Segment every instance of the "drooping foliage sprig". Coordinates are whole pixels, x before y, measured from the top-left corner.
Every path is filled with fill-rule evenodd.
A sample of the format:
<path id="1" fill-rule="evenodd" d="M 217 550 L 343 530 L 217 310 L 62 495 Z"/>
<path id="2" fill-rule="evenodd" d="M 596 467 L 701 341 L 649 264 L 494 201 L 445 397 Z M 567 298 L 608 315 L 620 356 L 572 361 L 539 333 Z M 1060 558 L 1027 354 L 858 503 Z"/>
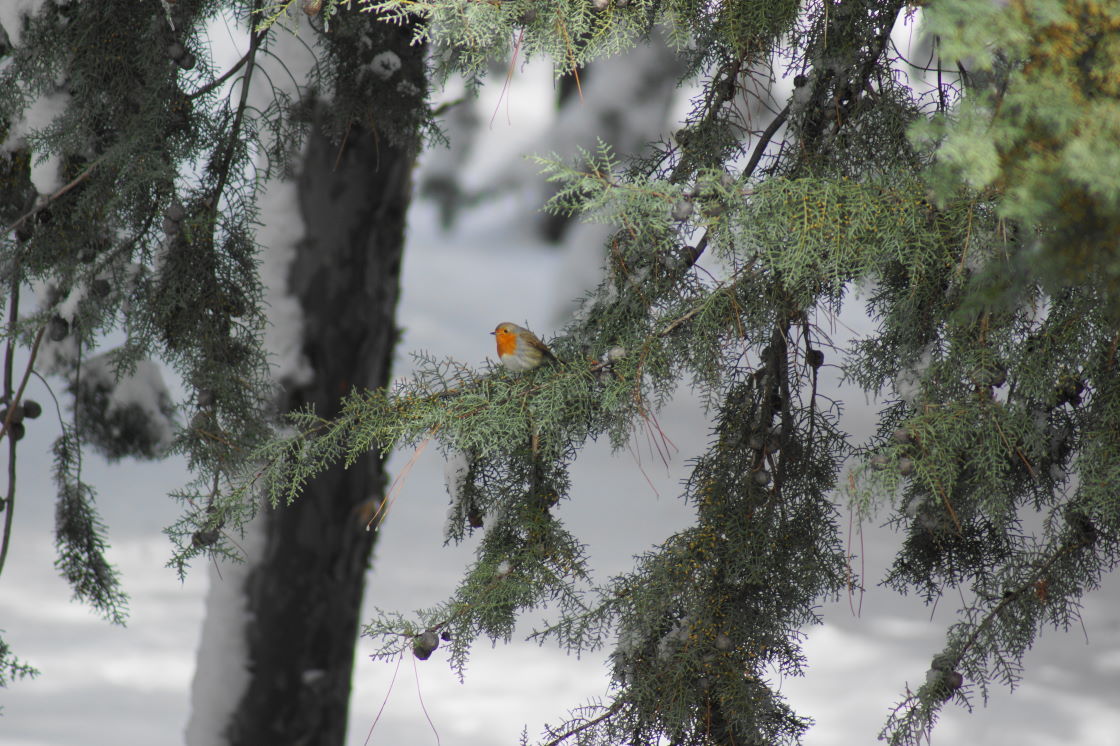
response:
<path id="1" fill-rule="evenodd" d="M 256 185 L 284 163 L 254 158 L 259 152 L 293 136 L 278 107 L 260 116 L 247 105 L 253 74 L 269 47 L 265 34 L 251 35 L 246 55 L 228 72 L 213 69 L 204 24 L 226 10 L 221 3 L 188 1 L 164 7 L 160 4 L 47 2 L 20 23 L 18 42 L 7 50 L 0 88 L 0 123 L 15 149 L 5 164 L 6 193 L 2 204 L 4 289 L 14 323 L 6 331 L 12 338 L 47 330 L 36 362 L 38 369 L 61 377 L 74 397 L 74 420 L 54 445 L 61 477 L 58 522 L 61 565 L 79 597 L 88 600 L 117 622 L 123 619 L 123 590 L 103 554 L 106 538 L 80 467 L 82 446 L 93 446 L 112 459 L 184 453 L 198 480 L 183 496 L 204 512 L 219 480 L 238 471 L 247 451 L 268 432 L 269 374 L 260 343 L 264 322 L 254 229 Z M 170 363 L 188 386 L 188 400 L 174 408 L 153 359 Z M 36 288 L 37 309 L 20 306 L 17 288 L 29 284 Z M 123 342 L 106 352 L 93 354 L 106 332 L 123 333 Z M 127 392 L 149 390 L 153 407 Z M 219 84 L 236 76 L 238 86 L 228 95 Z M 10 408 L 22 406 L 6 391 Z M 249 2 L 232 15 L 252 12 Z"/>
<path id="2" fill-rule="evenodd" d="M 323 42 L 313 27 L 305 44 L 318 49 L 323 66 L 293 90 L 277 77 L 291 72 L 276 57 L 274 39 L 288 30 L 255 28 L 265 5 L 261 1 L 87 2 L 48 0 L 11 15 L 16 24 L 0 32 L 0 267 L 0 295 L 6 307 L 2 432 L 9 437 L 9 489 L 0 502 L 0 570 L 19 521 L 14 521 L 16 442 L 37 417 L 62 420 L 53 450 L 56 467 L 58 568 L 76 594 L 114 622 L 124 622 L 128 602 L 117 573 L 105 556 L 110 542 L 82 468 L 83 450 L 94 449 L 111 460 L 182 455 L 195 480 L 174 494 L 184 502 L 183 518 L 167 530 L 178 545 L 174 561 L 182 572 L 194 556 L 226 551 L 256 504 L 222 498 L 253 464 L 248 459 L 272 432 L 277 387 L 261 342 L 267 318 L 260 272 L 258 195 L 269 181 L 290 173 L 310 120 L 313 95 L 336 95 L 335 119 L 325 127 L 343 138 L 348 122 L 371 119 L 368 91 L 343 90 L 338 61 L 361 59 L 352 25 L 336 24 L 336 34 Z M 377 97 L 395 101 L 376 110 L 388 138 L 429 121 L 425 90 L 392 82 Z M 227 69 L 216 69 L 209 28 L 245 28 L 240 56 Z M 47 407 L 24 396 L 32 372 L 50 384 L 56 407 Z M 182 383 L 181 397 L 161 379 L 160 364 L 172 368 Z M 19 348 L 30 351 L 30 359 L 15 364 Z"/>
<path id="3" fill-rule="evenodd" d="M 837 539 L 833 488 L 849 456 L 860 464 L 846 481 L 856 510 L 890 509 L 903 541 L 884 583 L 932 602 L 958 587 L 969 599 L 920 685 L 900 702 L 881 735 L 894 744 L 919 744 L 952 698 L 966 705 L 994 681 L 1015 686 L 1023 656 L 1043 629 L 1074 624 L 1081 599 L 1117 563 L 1120 459 L 1115 261 L 1120 186 L 1111 124 L 1119 120 L 1120 12 L 1087 0 L 1039 0 L 985 5 L 949 0 L 924 4 L 921 22 L 934 39 L 927 64 L 902 58 L 891 31 L 915 9 L 889 0 L 808 3 L 570 2 L 546 3 L 390 2 L 365 5 L 390 19 L 419 15 L 422 33 L 450 67 L 476 74 L 489 56 L 545 54 L 563 72 L 664 28 L 703 87 L 672 142 L 634 162 L 601 149 L 574 166 L 551 158 L 540 161 L 558 188 L 549 208 L 612 224 L 603 282 L 553 344 L 566 364 L 518 378 L 422 359 L 417 380 L 394 391 L 354 394 L 341 418 L 327 423 L 305 415 L 302 432 L 266 453 L 265 483 L 276 498 L 333 459 L 435 439 L 456 462 L 449 540 L 484 530 L 479 556 L 451 601 L 410 618 L 385 614 L 366 629 L 383 640 L 385 658 L 409 649 L 426 659 L 447 639 L 458 667 L 475 635 L 509 638 L 516 615 L 552 600 L 552 618 L 536 634 L 577 653 L 613 644 L 610 701 L 593 701 L 545 733 L 545 743 L 795 744 L 809 721 L 791 712 L 770 681 L 803 665 L 798 642 L 821 600 L 858 584 Z M 696 507 L 696 523 L 639 559 L 633 571 L 599 586 L 588 576 L 579 545 L 558 523 L 568 491 L 565 468 L 586 440 L 608 432 L 616 446 L 639 433 L 657 434 L 657 408 L 684 377 L 716 410 L 712 441 L 695 465 L 684 496 Z M 817 371 L 835 360 L 850 381 L 885 399 L 878 435 L 861 445 L 839 430 L 838 406 L 818 392 Z M 815 319 L 842 307 L 857 284 L 865 290 L 875 331 L 841 356 Z M 765 131 L 741 115 L 751 73 L 783 66 L 793 88 Z"/>
<path id="4" fill-rule="evenodd" d="M 334 420 L 307 411 L 291 419 L 293 434 L 252 451 L 253 470 L 181 525 L 180 537 L 203 536 L 190 551 L 224 547 L 217 529 L 241 516 L 263 491 L 276 504 L 295 499 L 306 480 L 333 463 L 434 440 L 455 463 L 448 540 L 483 532 L 478 554 L 452 598 L 411 616 L 383 613 L 367 627 L 387 659 L 408 651 L 427 659 L 445 642 L 460 671 L 475 638 L 508 639 L 525 611 L 547 609 L 537 636 L 579 654 L 613 645 L 609 699 L 579 707 L 542 737 L 545 743 L 795 744 L 810 722 L 786 705 L 773 679 L 802 669 L 801 636 L 823 600 L 869 579 L 854 578 L 836 531 L 838 477 L 850 456 L 860 464 L 847 481 L 856 510 L 888 509 L 903 539 L 885 583 L 931 601 L 960 588 L 967 602 L 917 689 L 907 691 L 881 735 L 894 744 L 919 744 L 950 699 L 966 705 L 993 682 L 1016 684 L 1025 653 L 1044 629 L 1074 624 L 1080 600 L 1116 565 L 1120 530 L 1120 411 L 1116 290 L 1120 171 L 1115 165 L 1115 122 L 1120 121 L 1120 11 L 1092 0 L 1030 0 L 1001 4 L 935 0 L 921 7 L 921 22 L 933 39 L 929 63 L 903 59 L 891 32 L 917 10 L 900 0 L 705 3 L 611 0 L 489 3 L 465 0 L 357 3 L 384 22 L 414 19 L 439 71 L 481 75 L 488 60 L 541 54 L 564 73 L 664 30 L 701 86 L 680 128 L 651 155 L 632 161 L 601 149 L 576 165 L 544 161 L 559 190 L 550 207 L 612 224 L 602 282 L 552 345 L 563 363 L 515 378 L 501 370 L 469 371 L 451 361 L 421 357 L 416 378 L 389 391 L 354 391 Z M 696 521 L 641 557 L 631 572 L 601 584 L 591 576 L 581 543 L 561 523 L 564 499 L 574 499 L 566 469 L 589 438 L 660 437 L 656 413 L 682 380 L 690 381 L 716 414 L 710 443 L 684 487 Z M 839 429 L 839 406 L 818 391 L 818 372 L 840 364 L 848 379 L 885 400 L 877 435 L 858 444 Z M 845 352 L 815 320 L 849 302 L 855 286 L 865 289 L 875 332 Z M 185 234 L 192 239 L 221 201 L 206 203 L 206 180 L 183 201 Z M 210 317 L 176 317 L 174 300 L 206 299 L 205 287 L 168 292 L 161 322 L 211 322 Z M 245 235 L 230 225 L 204 248 L 237 247 Z M 759 98 L 752 76 L 761 73 L 790 82 Z M 763 130 L 744 113 L 748 103 L 771 107 L 772 121 Z M 290 2 L 259 10 L 261 34 Z M 323 1 L 324 24 L 354 3 Z M 235 277 L 240 263 L 213 265 Z"/>

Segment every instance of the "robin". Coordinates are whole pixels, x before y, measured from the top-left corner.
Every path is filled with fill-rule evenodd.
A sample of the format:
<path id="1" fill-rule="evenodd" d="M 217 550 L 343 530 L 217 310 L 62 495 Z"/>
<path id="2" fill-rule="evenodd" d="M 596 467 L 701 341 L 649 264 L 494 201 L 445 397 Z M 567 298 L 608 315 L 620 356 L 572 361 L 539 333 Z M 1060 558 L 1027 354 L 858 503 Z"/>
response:
<path id="1" fill-rule="evenodd" d="M 534 369 L 546 362 L 554 363 L 558 361 L 549 348 L 530 331 L 513 323 L 505 322 L 499 324 L 491 334 L 495 336 L 498 356 L 503 365 L 512 372 L 521 372 Z"/>

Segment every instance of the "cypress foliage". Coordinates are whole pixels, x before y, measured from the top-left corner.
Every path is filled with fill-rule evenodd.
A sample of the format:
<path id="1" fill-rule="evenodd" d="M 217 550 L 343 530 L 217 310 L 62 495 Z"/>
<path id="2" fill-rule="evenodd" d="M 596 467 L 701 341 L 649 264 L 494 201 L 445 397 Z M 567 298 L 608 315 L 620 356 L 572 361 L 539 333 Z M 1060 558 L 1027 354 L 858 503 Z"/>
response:
<path id="1" fill-rule="evenodd" d="M 449 541 L 483 530 L 478 556 L 451 599 L 410 616 L 386 612 L 366 627 L 388 659 L 409 652 L 427 659 L 444 638 L 460 671 L 476 638 L 509 639 L 521 614 L 548 606 L 549 621 L 536 635 L 578 653 L 613 646 L 611 699 L 578 708 L 544 735 L 545 743 L 795 744 L 810 721 L 789 709 L 771 679 L 804 665 L 798 643 L 818 604 L 851 583 L 836 528 L 838 477 L 847 458 L 857 457 L 850 497 L 856 510 L 887 510 L 902 539 L 886 583 L 932 600 L 959 586 L 968 599 L 921 686 L 898 702 L 881 735 L 892 744 L 917 744 L 928 735 L 942 707 L 1019 681 L 1023 656 L 1043 630 L 1075 623 L 1079 601 L 1116 565 L 1120 543 L 1120 378 L 1117 374 L 1120 181 L 1115 145 L 1120 112 L 1120 10 L 1091 0 L 1022 0 L 1005 4 L 934 0 L 921 8 L 925 28 L 936 37 L 928 90 L 910 80 L 890 32 L 913 9 L 900 0 L 707 3 L 649 0 L 478 3 L 467 0 L 371 0 L 358 5 L 387 21 L 414 20 L 439 72 L 480 76 L 491 57 L 547 55 L 562 73 L 664 31 L 703 86 L 672 142 L 636 162 L 601 149 L 577 164 L 542 161 L 559 189 L 549 208 L 612 223 L 602 283 L 552 346 L 565 364 L 518 376 L 421 357 L 416 377 L 388 391 L 354 391 L 333 420 L 306 411 L 291 419 L 292 434 L 263 443 L 251 456 L 258 468 L 230 489 L 192 493 L 195 508 L 176 529 L 183 562 L 201 550 L 223 551 L 214 529 L 240 521 L 263 492 L 276 504 L 294 500 L 308 479 L 331 464 L 432 439 L 465 461 L 453 499 Z M 692 381 L 715 412 L 711 442 L 684 488 L 696 521 L 606 584 L 590 577 L 581 543 L 561 523 L 569 465 L 587 440 L 607 435 L 617 447 L 656 422 L 656 411 L 682 379 Z M 156 270 L 141 286 L 157 301 L 135 321 L 196 379 L 187 352 L 223 350 L 256 331 L 249 230 L 223 211 L 241 151 L 228 137 L 183 139 L 184 154 L 211 164 L 183 195 L 185 255 L 206 270 L 183 284 Z M 885 403 L 877 436 L 860 444 L 839 430 L 837 405 L 819 396 L 816 375 L 826 360 Z M 838 356 L 812 318 L 845 302 L 856 282 L 867 286 L 877 333 Z M 762 132 L 741 114 L 751 70 L 791 77 L 794 89 Z M 75 214 L 158 215 L 179 188 L 120 190 Z M 249 388 L 207 380 L 225 429 L 244 427 L 244 445 L 258 443 Z M 198 428 L 183 436 L 205 481 L 244 458 Z M 82 117 L 50 134 L 60 142 L 96 142 L 98 117 L 124 117 L 113 131 L 129 132 L 128 106 L 107 107 L 92 99 Z M 80 279 L 89 271 L 36 254 L 34 237 L 22 270 Z M 107 141 L 91 158 L 102 178 L 127 172 Z M 19 70 L 45 90 L 59 75 L 43 59 L 27 60 Z M 222 324 L 231 297 L 245 300 L 248 316 L 234 334 Z M 175 100 L 173 74 L 145 83 Z M 696 262 L 705 252 L 718 258 L 719 275 L 698 271 Z M 217 114 L 196 132 L 223 132 L 231 117 Z M 324 22 L 351 5 L 326 0 Z M 163 162 L 140 159 L 130 167 L 158 171 Z M 1023 528 L 1037 514 L 1045 519 L 1037 532 Z M 126 363 L 148 349 L 135 342 Z M 77 328 L 97 328 L 94 314 Z"/>
<path id="2" fill-rule="evenodd" d="M 417 377 L 391 391 L 354 392 L 338 418 L 296 417 L 297 434 L 265 448 L 262 482 L 274 500 L 289 499 L 307 477 L 336 459 L 433 440 L 466 463 L 456 478 L 448 540 L 484 530 L 478 556 L 453 599 L 410 617 L 386 613 L 366 630 L 383 641 L 382 656 L 431 655 L 443 635 L 460 670 L 475 638 L 509 639 L 519 614 L 548 605 L 550 622 L 535 635 L 577 653 L 613 645 L 611 701 L 586 704 L 544 735 L 546 743 L 795 744 L 809 721 L 791 711 L 771 684 L 774 674 L 801 670 L 800 630 L 816 621 L 817 604 L 852 583 L 836 530 L 838 475 L 850 456 L 858 463 L 847 491 L 856 511 L 889 510 L 902 539 L 886 584 L 933 601 L 958 586 L 970 599 L 932 660 L 925 684 L 898 703 L 881 735 L 893 744 L 916 744 L 928 734 L 945 702 L 986 697 L 991 683 L 1016 684 L 1025 652 L 1046 627 L 1068 628 L 1082 599 L 1117 562 L 1117 380 L 1116 247 L 1120 170 L 1114 167 L 1120 15 L 1098 3 L 1060 0 L 1008 3 L 933 2 L 923 7 L 923 23 L 936 37 L 928 91 L 910 81 L 889 33 L 912 8 L 885 0 L 838 4 L 624 2 L 532 4 L 385 0 L 366 7 L 391 19 L 420 17 L 419 35 L 446 54 L 440 64 L 477 74 L 488 55 L 542 54 L 564 71 L 665 30 L 704 86 L 673 143 L 636 162 L 600 149 L 575 165 L 540 160 L 559 188 L 549 208 L 613 224 L 603 283 L 553 345 L 566 364 L 514 378 L 500 370 L 470 371 L 450 360 L 420 358 Z M 695 464 L 683 497 L 696 506 L 695 523 L 640 559 L 631 572 L 600 585 L 589 577 L 579 542 L 561 524 L 567 467 L 586 440 L 607 434 L 617 447 L 654 422 L 657 409 L 680 379 L 692 379 L 715 411 L 712 442 Z M 838 428 L 838 405 L 817 395 L 817 372 L 826 359 L 885 402 L 877 437 L 857 444 Z M 845 302 L 854 283 L 866 285 L 876 333 L 839 357 L 810 319 Z M 777 65 L 780 55 L 795 87 L 770 128 L 760 132 L 738 114 L 749 70 Z M 704 251 L 718 256 L 723 273 L 713 277 L 694 268 Z M 1024 520 L 1042 514 L 1043 528 L 1028 532 Z"/>
<path id="3" fill-rule="evenodd" d="M 57 410 L 59 435 L 54 444 L 58 569 L 80 598 L 115 623 L 125 622 L 128 598 L 117 572 L 105 556 L 110 541 L 82 469 L 82 453 L 92 448 L 110 459 L 185 456 L 195 479 L 173 495 L 183 503 L 182 519 L 166 530 L 177 545 L 173 562 L 182 573 L 192 559 L 214 552 L 232 555 L 240 527 L 259 507 L 222 494 L 256 465 L 250 456 L 272 431 L 276 393 L 262 345 L 266 314 L 258 270 L 256 194 L 271 178 L 290 169 L 310 120 L 307 100 L 261 96 L 268 78 L 260 68 L 282 26 L 257 27 L 267 17 L 262 0 L 151 2 L 46 0 L 12 16 L 17 22 L 0 33 L 0 245 L 0 296 L 6 309 L 2 433 L 9 436 L 7 492 L 0 500 L 0 571 L 19 524 L 15 515 L 17 443 L 28 427 L 49 426 Z M 380 131 L 413 147 L 417 131 L 429 121 L 425 90 L 379 90 L 374 101 L 339 73 L 342 59 L 355 60 L 358 35 L 337 22 L 319 69 L 301 92 L 336 96 L 334 134 L 343 139 L 348 121 L 390 123 Z M 217 20 L 250 28 L 244 55 L 227 70 L 215 69 L 206 28 Z M 43 423 L 33 422 L 46 408 L 23 395 L 31 372 L 62 379 Z M 33 672 L 0 644 L 0 682 Z M 187 391 L 175 402 L 160 377 L 157 359 L 174 369 Z M 21 346 L 31 357 L 16 367 L 16 352 Z M 111 332 L 120 344 L 105 346 Z M 372 22 L 354 11 L 351 19 Z"/>
<path id="4" fill-rule="evenodd" d="M 192 535 L 201 545 L 229 520 L 213 504 L 218 482 L 238 470 L 245 454 L 268 430 L 263 410 L 271 395 L 260 337 L 264 322 L 253 229 L 255 180 L 269 175 L 250 171 L 254 149 L 275 146 L 260 119 L 246 115 L 246 100 L 221 98 L 201 27 L 222 8 L 219 3 L 187 2 L 164 8 L 127 2 L 85 3 L 46 2 L 25 23 L 1 73 L 0 120 L 8 131 L 47 96 L 61 102 L 54 121 L 27 134 L 25 148 L 7 163 L 9 184 L 22 184 L 23 200 L 5 200 L 4 285 L 9 290 L 28 283 L 40 288 L 38 310 L 22 307 L 14 290 L 7 295 L 13 321 L 8 336 L 27 339 L 45 328 L 38 366 L 63 378 L 76 399 L 73 423 L 55 445 L 60 487 L 59 538 L 82 535 L 91 569 L 102 564 L 105 538 L 80 469 L 83 442 L 109 455 L 154 458 L 171 451 L 186 454 L 199 481 L 181 493 L 195 517 Z M 109 401 L 116 382 L 140 371 L 151 378 L 153 357 L 170 363 L 190 388 L 189 398 L 175 411 L 166 399 L 152 412 L 116 407 Z M 86 578 L 74 590 L 98 606 L 121 593 L 115 572 L 84 573 L 75 566 L 66 576 Z M 20 153 L 31 159 L 57 158 L 61 163 L 60 188 L 36 198 Z M 251 78 L 255 55 L 267 48 L 265 36 L 256 34 L 247 57 L 230 74 Z M 124 343 L 93 358 L 102 334 L 115 330 L 124 333 Z M 270 134 L 281 140 L 289 134 L 283 129 Z"/>

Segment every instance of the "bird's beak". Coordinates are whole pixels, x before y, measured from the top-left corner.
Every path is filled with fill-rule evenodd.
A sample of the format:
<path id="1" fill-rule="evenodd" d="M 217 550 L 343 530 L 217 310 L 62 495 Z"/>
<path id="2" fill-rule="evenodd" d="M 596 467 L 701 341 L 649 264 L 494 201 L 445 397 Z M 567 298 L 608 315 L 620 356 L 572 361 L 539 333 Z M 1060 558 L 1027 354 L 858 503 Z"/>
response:
<path id="1" fill-rule="evenodd" d="M 488 333 L 491 335 L 495 335 L 496 333 L 496 331 L 492 331 Z"/>

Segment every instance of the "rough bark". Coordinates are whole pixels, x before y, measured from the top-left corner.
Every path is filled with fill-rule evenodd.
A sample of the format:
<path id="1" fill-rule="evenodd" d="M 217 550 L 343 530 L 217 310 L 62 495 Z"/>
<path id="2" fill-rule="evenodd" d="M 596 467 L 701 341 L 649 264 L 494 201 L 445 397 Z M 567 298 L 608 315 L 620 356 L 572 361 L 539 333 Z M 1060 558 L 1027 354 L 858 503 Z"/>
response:
<path id="1" fill-rule="evenodd" d="M 382 461 L 368 453 L 348 470 L 335 466 L 308 485 L 302 497 L 289 507 L 267 512 L 265 553 L 248 579 L 246 590 L 254 620 L 248 631 L 250 683 L 229 726 L 229 744 L 292 744 L 336 745 L 344 743 L 354 654 L 365 575 L 375 534 L 366 530 L 358 507 L 365 501 L 382 499 L 384 482 Z M 290 271 L 290 291 L 300 300 L 305 320 L 304 352 L 314 373 L 311 383 L 289 389 L 284 406 L 293 410 L 311 403 L 326 418 L 336 415 L 341 397 L 353 388 L 386 385 L 396 336 L 395 315 L 412 156 L 355 124 L 341 147 L 316 129 L 310 139 L 299 184 L 301 209 L 308 231 Z"/>

